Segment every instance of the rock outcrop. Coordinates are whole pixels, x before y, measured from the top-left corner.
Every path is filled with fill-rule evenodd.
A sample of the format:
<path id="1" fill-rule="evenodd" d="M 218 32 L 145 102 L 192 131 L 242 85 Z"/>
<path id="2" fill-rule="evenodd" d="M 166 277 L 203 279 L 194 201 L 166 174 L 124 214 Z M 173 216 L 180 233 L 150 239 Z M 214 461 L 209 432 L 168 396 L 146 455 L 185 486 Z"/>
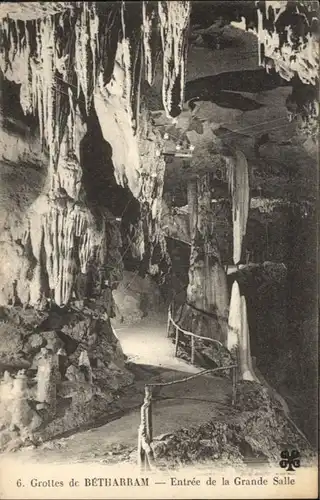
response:
<path id="1" fill-rule="evenodd" d="M 96 309 L 96 304 L 92 302 L 80 310 L 74 307 L 62 310 L 58 308 L 45 311 L 37 311 L 31 308 L 25 309 L 21 307 L 9 308 L 2 307 L 0 324 L 1 336 L 1 445 L 5 447 L 13 438 L 18 444 L 38 442 L 77 428 L 84 424 L 93 423 L 96 418 L 103 416 L 108 412 L 108 408 L 117 395 L 117 391 L 122 387 L 132 383 L 134 377 L 125 367 L 125 359 L 119 343 L 113 331 L 107 316 L 103 319 L 100 309 Z"/>
<path id="2" fill-rule="evenodd" d="M 22 441 L 46 439 L 90 421 L 107 411 L 119 388 L 132 382 L 133 378 L 124 365 L 125 359 L 110 323 L 114 310 L 112 291 L 122 279 L 123 260 L 121 250 L 139 262 L 144 258 L 153 275 L 159 273 L 158 264 L 166 253 L 165 239 L 160 229 L 165 162 L 161 152 L 162 138 L 151 122 L 145 102 L 140 102 L 143 60 L 145 56 L 148 76 L 152 71 L 154 38 L 158 36 L 152 30 L 154 15 L 163 38 L 163 65 L 164 75 L 163 100 L 168 115 L 173 114 L 183 98 L 185 49 L 190 7 L 189 2 L 173 3 L 160 2 L 158 6 L 125 4 L 61 3 L 49 8 L 38 2 L 31 9 L 23 2 L 19 14 L 12 3 L 0 8 L 1 52 L 1 124 L 0 139 L 1 183 L 0 258 L 1 352 L 2 389 L 8 404 L 6 411 L 1 405 L 2 445 L 15 436 Z M 107 209 L 106 205 L 88 195 L 88 187 L 95 175 L 95 168 L 84 164 L 83 147 L 94 114 L 97 118 L 103 138 L 112 151 L 113 175 L 117 186 L 126 189 L 139 206 L 139 218 L 133 221 L 129 216 L 124 224 Z M 143 16 L 149 35 L 140 31 Z M 181 90 L 177 102 L 174 95 L 178 84 Z M 154 262 L 154 249 L 161 256 Z M 15 396 L 9 396 L 12 386 Z"/>
<path id="3" fill-rule="evenodd" d="M 230 466 L 245 470 L 252 467 L 252 462 L 274 465 L 279 463 L 279 456 L 284 446 L 295 449 L 303 450 L 306 462 L 312 464 L 315 459 L 315 455 L 307 441 L 298 433 L 293 424 L 289 423 L 279 404 L 267 390 L 254 382 L 242 382 L 239 386 L 237 408 L 227 416 L 223 416 L 204 424 L 190 428 L 183 428 L 175 432 L 160 437 L 154 441 L 154 451 L 156 460 L 159 465 L 168 469 L 183 465 L 212 466 L 213 462 L 217 468 L 224 468 Z"/>

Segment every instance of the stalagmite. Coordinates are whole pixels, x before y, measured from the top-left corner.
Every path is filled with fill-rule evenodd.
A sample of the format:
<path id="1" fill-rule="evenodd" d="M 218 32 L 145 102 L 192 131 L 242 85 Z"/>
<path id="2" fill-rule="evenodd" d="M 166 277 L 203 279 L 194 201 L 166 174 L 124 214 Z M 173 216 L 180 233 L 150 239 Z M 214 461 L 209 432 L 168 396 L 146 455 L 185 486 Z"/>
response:
<path id="1" fill-rule="evenodd" d="M 42 348 L 40 358 L 38 362 L 37 381 L 37 389 L 36 400 L 40 403 L 46 403 L 47 407 L 50 408 L 50 412 L 54 415 L 56 408 L 56 390 L 58 367 L 58 359 L 57 355 L 50 351 L 46 348 Z"/>
<path id="2" fill-rule="evenodd" d="M 14 380 L 8 371 L 5 371 L 3 377 L 0 382 L 0 399 L 1 403 L 0 408 L 0 426 L 8 426 L 11 424 L 12 412 L 12 406 L 14 399 L 13 388 L 14 384 Z"/>
<path id="3" fill-rule="evenodd" d="M 259 381 L 253 372 L 251 356 L 250 342 L 249 329 L 247 317 L 247 309 L 245 296 L 241 295 L 241 335 L 239 345 L 239 356 L 240 368 L 243 380 L 252 380 Z"/>
<path id="4" fill-rule="evenodd" d="M 88 383 L 92 384 L 92 370 L 90 362 L 87 351 L 82 351 L 80 355 L 78 363 L 79 367 L 85 370 L 85 377 Z"/>
<path id="5" fill-rule="evenodd" d="M 17 374 L 13 382 L 12 392 L 11 421 L 11 429 L 19 428 L 20 432 L 24 430 L 26 426 L 28 418 L 27 411 L 26 411 L 28 406 L 27 401 L 29 394 L 27 384 L 28 380 L 24 370 L 20 370 Z"/>
<path id="6" fill-rule="evenodd" d="M 231 295 L 229 311 L 228 328 L 228 332 L 227 347 L 230 352 L 238 349 L 240 336 L 241 332 L 241 300 L 239 286 L 235 280 L 232 287 Z"/>
<path id="7" fill-rule="evenodd" d="M 248 325 L 247 314 L 246 300 L 244 296 L 240 294 L 240 290 L 237 281 L 234 281 L 232 289 L 229 313 L 227 347 L 231 352 L 236 351 L 239 364 L 239 373 L 240 379 L 259 382 L 253 370 L 251 357 L 249 329 Z"/>

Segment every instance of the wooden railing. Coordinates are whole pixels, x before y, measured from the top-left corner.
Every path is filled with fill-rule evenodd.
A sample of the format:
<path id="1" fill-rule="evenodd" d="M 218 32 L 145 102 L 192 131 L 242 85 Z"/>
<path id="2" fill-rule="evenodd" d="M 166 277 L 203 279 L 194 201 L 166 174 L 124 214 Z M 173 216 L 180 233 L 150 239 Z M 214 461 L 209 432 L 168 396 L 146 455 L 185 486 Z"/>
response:
<path id="1" fill-rule="evenodd" d="M 143 404 L 141 408 L 141 418 L 138 435 L 138 461 L 141 471 L 145 471 L 155 468 L 155 460 L 152 446 L 153 440 L 152 406 L 153 392 L 153 387 L 164 387 L 186 382 L 207 374 L 223 370 L 231 370 L 232 378 L 232 396 L 231 403 L 234 407 L 236 400 L 236 393 L 238 370 L 238 364 L 230 365 L 203 370 L 197 373 L 184 378 L 168 382 L 154 383 L 145 385 L 145 395 Z M 200 336 L 185 330 L 178 325 L 173 319 L 172 314 L 172 304 L 170 304 L 168 314 L 167 335 L 169 336 L 170 323 L 174 326 L 175 332 L 175 356 L 177 356 L 179 341 L 179 332 L 190 337 L 191 337 L 191 361 L 194 365 L 195 351 L 194 342 L 196 338 L 201 339 L 222 345 L 218 340 Z"/>
<path id="2" fill-rule="evenodd" d="M 219 371 L 228 369 L 232 370 L 232 399 L 231 403 L 234 407 L 236 399 L 237 373 L 237 364 L 227 366 L 204 370 L 200 372 L 184 378 L 168 382 L 147 384 L 145 387 L 145 395 L 143 404 L 141 408 L 141 420 L 138 433 L 138 462 L 141 472 L 144 472 L 155 468 L 155 460 L 152 446 L 153 440 L 152 404 L 153 388 L 158 387 L 156 388 L 162 387 L 175 385 L 175 384 L 187 382 L 201 376 Z"/>
<path id="3" fill-rule="evenodd" d="M 208 337 L 204 337 L 193 333 L 182 328 L 175 322 L 172 316 L 172 303 L 171 303 L 168 310 L 167 336 L 169 337 L 170 327 L 170 323 L 174 327 L 175 337 L 175 357 L 177 357 L 180 337 L 180 333 L 187 336 L 191 337 L 191 362 L 194 366 L 195 356 L 195 339 L 199 339 L 207 341 L 218 344 L 222 347 L 224 345 L 220 341 Z"/>

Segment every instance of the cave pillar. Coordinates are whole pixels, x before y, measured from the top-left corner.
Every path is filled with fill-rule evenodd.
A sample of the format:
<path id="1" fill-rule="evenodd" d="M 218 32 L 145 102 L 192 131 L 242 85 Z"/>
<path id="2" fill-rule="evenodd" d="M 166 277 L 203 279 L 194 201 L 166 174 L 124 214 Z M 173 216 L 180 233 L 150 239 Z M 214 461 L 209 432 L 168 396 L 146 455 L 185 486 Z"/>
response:
<path id="1" fill-rule="evenodd" d="M 25 418 L 26 420 L 25 411 L 26 409 L 25 404 L 28 394 L 27 381 L 27 377 L 24 370 L 20 370 L 17 374 L 13 382 L 12 389 L 12 403 L 13 401 L 11 412 L 12 410 L 11 429 L 19 428 L 17 429 L 23 430 L 25 426 Z"/>
<path id="2" fill-rule="evenodd" d="M 230 306 L 228 325 L 228 337 L 227 346 L 228 350 L 232 352 L 238 361 L 238 375 L 241 380 L 254 381 L 259 382 L 259 380 L 255 374 L 252 363 L 250 343 L 250 336 L 247 315 L 247 308 L 245 296 L 241 294 L 238 282 L 235 280 L 232 287 Z"/>
<path id="3" fill-rule="evenodd" d="M 196 323 L 199 334 L 220 340 L 225 346 L 227 338 L 228 293 L 226 275 L 221 260 L 213 223 L 211 211 L 211 197 L 209 179 L 209 174 L 189 180 L 188 189 L 188 202 L 190 222 L 191 246 L 189 273 L 189 283 L 187 291 L 187 304 L 206 316 L 205 320 Z"/>
<path id="4" fill-rule="evenodd" d="M 41 348 L 41 356 L 38 363 L 37 380 L 37 393 L 36 398 L 40 405 L 44 403 L 49 407 L 51 412 L 54 414 L 56 410 L 56 389 L 58 369 L 58 363 L 57 356 L 50 350 L 46 348 Z"/>

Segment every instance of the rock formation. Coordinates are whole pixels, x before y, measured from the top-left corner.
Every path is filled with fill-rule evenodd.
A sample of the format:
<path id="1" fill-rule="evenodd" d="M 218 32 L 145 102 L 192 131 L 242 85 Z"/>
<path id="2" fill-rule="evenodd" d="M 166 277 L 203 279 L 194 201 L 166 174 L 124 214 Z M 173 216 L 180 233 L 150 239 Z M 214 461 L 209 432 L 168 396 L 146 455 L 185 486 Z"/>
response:
<path id="1" fill-rule="evenodd" d="M 4 3 L 0 7 L 0 168 L 0 302 L 1 390 L 9 408 L 0 407 L 3 426 L 0 442 L 3 447 L 10 440 L 45 439 L 93 420 L 108 409 L 121 387 L 132 383 L 133 377 L 126 369 L 124 356 L 110 323 L 124 267 L 129 274 L 137 264 L 141 275 L 150 274 L 164 285 L 171 280 L 168 238 L 184 241 L 187 266 L 182 279 L 188 310 L 183 320 L 194 331 L 222 342 L 227 347 L 234 344 L 227 327 L 229 297 L 226 265 L 259 264 L 260 274 L 268 275 L 264 261 L 284 263 L 291 243 L 279 239 L 280 229 L 297 209 L 299 220 L 314 215 L 314 195 L 318 108 L 315 103 L 318 81 L 314 7 L 284 1 L 279 8 L 264 1 L 259 6 L 242 5 L 226 20 L 219 14 L 220 2 L 208 12 L 206 27 L 197 26 L 197 9 L 188 2 L 162 2 L 57 3 L 51 6 L 35 1 L 33 5 Z M 189 43 L 194 41 L 191 52 L 214 38 L 217 16 L 227 25 L 238 21 L 249 33 L 233 28 L 261 61 L 240 74 L 227 68 L 204 75 L 187 73 L 186 61 Z M 242 322 L 240 337 L 248 340 L 246 305 L 243 297 L 240 302 Z M 222 31 L 213 45 L 218 67 L 222 60 L 216 52 L 225 41 Z M 236 279 L 247 281 L 246 273 L 238 268 Z M 168 300 L 174 296 L 169 285 Z M 181 230 L 179 217 L 185 219 Z M 199 60 L 193 57 L 193 69 Z M 280 139 L 277 126 L 282 127 Z"/>
<path id="2" fill-rule="evenodd" d="M 135 258 L 151 260 L 154 248 L 158 245 L 165 256 L 165 240 L 159 229 L 165 163 L 161 154 L 161 137 L 151 123 L 146 105 L 139 99 L 144 57 L 148 78 L 152 72 L 154 44 L 154 14 L 163 40 L 163 66 L 164 72 L 163 101 L 168 115 L 183 100 L 185 48 L 190 6 L 188 2 L 160 2 L 155 8 L 147 3 L 134 7 L 128 3 L 104 5 L 86 2 L 82 4 L 60 3 L 49 9 L 38 3 L 32 10 L 24 3 L 19 15 L 13 5 L 1 6 L 1 115 L 1 169 L 4 182 L 1 194 L 1 335 L 8 339 L 13 335 L 19 348 L 3 349 L 1 366 L 8 367 L 13 376 L 16 404 L 30 405 L 43 424 L 39 436 L 47 438 L 92 419 L 103 412 L 121 386 L 132 382 L 132 375 L 124 368 L 124 357 L 110 324 L 113 299 L 108 287 L 121 280 L 122 262 L 120 228 L 114 216 L 103 206 L 94 205 L 86 193 L 91 179 L 84 178 L 82 144 L 88 130 L 89 119 L 95 112 L 105 141 L 111 146 L 115 180 L 140 203 L 140 219 L 129 224 L 123 241 Z M 15 420 L 9 429 L 19 431 L 22 410 L 12 409 Z M 29 396 L 20 397 L 22 380 L 31 386 Z M 11 90 L 16 90 L 12 108 L 8 110 L 7 100 Z M 25 363 L 27 374 L 14 373 Z M 179 85 L 181 90 L 178 102 L 173 95 Z M 142 16 L 145 22 L 145 31 L 141 33 Z M 137 24 L 127 22 L 136 15 Z"/>
<path id="3" fill-rule="evenodd" d="M 181 318 L 181 324 L 184 328 L 200 335 L 213 338 L 225 344 L 227 336 L 226 332 L 228 303 L 228 291 L 225 271 L 222 264 L 214 226 L 209 217 L 211 207 L 210 198 L 209 176 L 207 175 L 202 178 L 197 178 L 190 181 L 188 188 L 188 202 L 190 222 L 191 246 L 189 273 L 189 284 L 187 290 L 187 303 Z"/>

